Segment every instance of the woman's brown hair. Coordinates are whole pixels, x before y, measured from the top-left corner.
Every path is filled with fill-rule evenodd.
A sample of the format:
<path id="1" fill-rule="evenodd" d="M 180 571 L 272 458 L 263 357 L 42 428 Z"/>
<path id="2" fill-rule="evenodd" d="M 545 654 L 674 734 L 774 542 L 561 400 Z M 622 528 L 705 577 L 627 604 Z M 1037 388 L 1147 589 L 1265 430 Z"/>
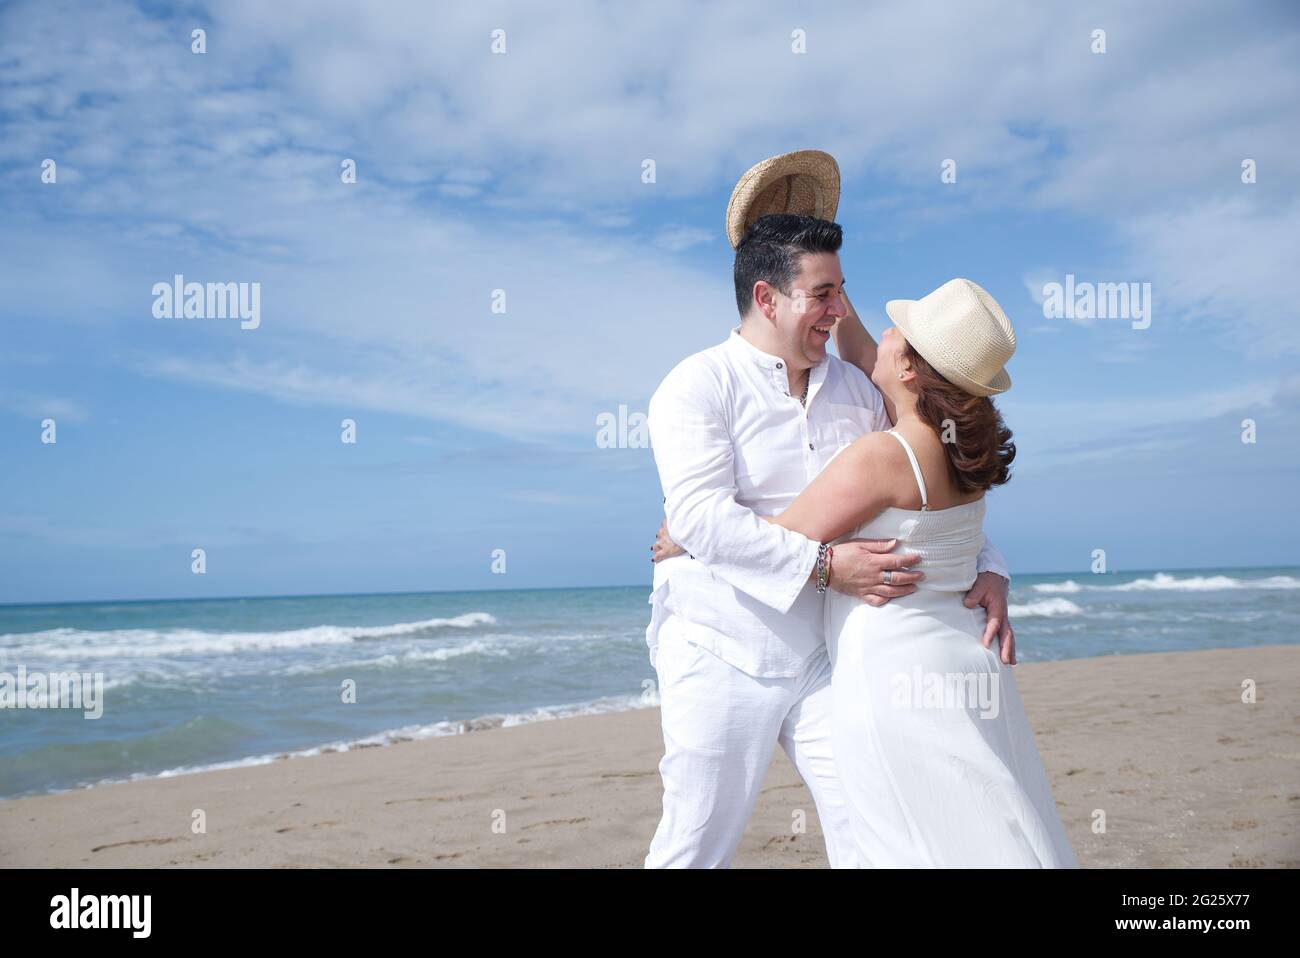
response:
<path id="1" fill-rule="evenodd" d="M 990 398 L 971 395 L 953 384 L 934 369 L 910 344 L 906 342 L 904 354 L 917 375 L 918 396 L 916 405 L 918 416 L 936 430 L 944 447 L 957 488 L 964 493 L 983 491 L 1007 482 L 1010 477 L 1009 466 L 1017 453 L 1010 432 Z"/>

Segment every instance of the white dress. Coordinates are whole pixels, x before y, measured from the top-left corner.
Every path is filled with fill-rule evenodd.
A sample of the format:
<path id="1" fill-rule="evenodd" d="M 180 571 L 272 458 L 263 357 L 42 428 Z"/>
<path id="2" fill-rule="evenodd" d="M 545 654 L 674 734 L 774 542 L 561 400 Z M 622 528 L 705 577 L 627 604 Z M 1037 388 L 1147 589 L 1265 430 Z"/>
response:
<path id="1" fill-rule="evenodd" d="M 900 539 L 895 551 L 920 553 L 926 578 L 914 593 L 875 607 L 831 589 L 826 596 L 827 642 L 833 669 L 833 751 L 850 813 L 860 867 L 1079 867 L 1059 816 L 1010 665 L 1001 664 L 996 639 L 987 650 L 980 641 L 987 618 L 982 608 L 967 609 L 961 601 L 976 577 L 976 559 L 983 541 L 984 499 L 942 510 L 929 511 L 924 481 L 912 449 L 902 436 L 891 430 L 907 453 L 921 491 L 922 510 L 890 508 L 843 538 Z"/>

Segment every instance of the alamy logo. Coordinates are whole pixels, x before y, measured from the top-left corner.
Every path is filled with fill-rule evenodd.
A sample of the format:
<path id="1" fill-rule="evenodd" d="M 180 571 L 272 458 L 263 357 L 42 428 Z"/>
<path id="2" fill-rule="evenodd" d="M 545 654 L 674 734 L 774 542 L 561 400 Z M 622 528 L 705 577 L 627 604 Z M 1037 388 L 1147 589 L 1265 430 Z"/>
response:
<path id="1" fill-rule="evenodd" d="M 1074 274 L 1066 274 L 1065 283 L 1049 282 L 1042 285 L 1044 318 L 1064 318 L 1072 320 L 1111 319 L 1131 319 L 1133 329 L 1147 329 L 1151 321 L 1151 282 L 1106 283 L 1076 282 Z"/>
<path id="2" fill-rule="evenodd" d="M 16 674 L 0 670 L 0 709 L 37 709 L 60 708 L 83 709 L 85 719 L 99 719 L 103 713 L 103 673 L 51 672 L 28 672 L 25 666 L 20 665 Z"/>
<path id="3" fill-rule="evenodd" d="M 152 311 L 155 318 L 240 319 L 242 329 L 256 329 L 260 324 L 260 282 L 240 282 L 212 283 L 185 282 L 183 274 L 176 274 L 171 284 L 161 282 L 153 284 L 152 293 L 155 298 Z"/>
<path id="4" fill-rule="evenodd" d="M 596 418 L 596 424 L 599 428 L 596 435 L 596 443 L 599 448 L 648 448 L 650 444 L 647 414 L 640 412 L 629 412 L 627 404 L 620 404 L 617 416 L 610 412 L 600 412 Z"/>
<path id="5" fill-rule="evenodd" d="M 925 672 L 916 664 L 909 673 L 895 672 L 891 677 L 891 703 L 895 708 L 922 709 L 926 708 L 980 710 L 981 717 L 994 718 L 999 714 L 999 674 L 989 672 Z"/>
<path id="6" fill-rule="evenodd" d="M 51 899 L 50 927 L 56 929 L 132 929 L 134 938 L 148 938 L 151 932 L 151 895 L 95 895 L 81 896 L 78 888 L 72 887 L 70 895 L 58 895 Z"/>

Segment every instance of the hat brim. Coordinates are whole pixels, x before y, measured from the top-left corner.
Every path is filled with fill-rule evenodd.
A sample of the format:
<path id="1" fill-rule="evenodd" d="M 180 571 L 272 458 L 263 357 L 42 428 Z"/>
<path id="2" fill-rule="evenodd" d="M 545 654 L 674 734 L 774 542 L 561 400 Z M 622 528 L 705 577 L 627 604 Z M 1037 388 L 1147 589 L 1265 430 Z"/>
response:
<path id="1" fill-rule="evenodd" d="M 739 179 L 729 200 L 726 212 L 726 232 L 732 249 L 737 248 L 755 219 L 767 212 L 798 213 L 832 221 L 837 211 L 840 192 L 840 176 L 837 163 L 830 154 L 819 150 L 801 150 L 775 156 L 756 164 Z M 756 201 L 785 177 L 807 179 L 806 184 L 813 188 L 799 191 L 788 190 L 783 208 L 762 210 L 755 208 Z"/>
<path id="2" fill-rule="evenodd" d="M 1005 368 L 999 370 L 988 383 L 981 383 L 955 370 L 941 369 L 937 351 L 930 349 L 931 345 L 914 321 L 915 300 L 889 300 L 885 307 L 887 315 L 917 352 L 937 371 L 960 389 L 976 396 L 990 396 L 1005 392 L 1011 387 L 1011 380 Z"/>

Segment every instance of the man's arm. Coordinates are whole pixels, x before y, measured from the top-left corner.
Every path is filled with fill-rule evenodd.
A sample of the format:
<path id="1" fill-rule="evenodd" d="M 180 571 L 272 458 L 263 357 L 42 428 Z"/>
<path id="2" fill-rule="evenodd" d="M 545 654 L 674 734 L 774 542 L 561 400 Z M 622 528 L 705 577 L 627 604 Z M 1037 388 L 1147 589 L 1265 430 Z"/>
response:
<path id="1" fill-rule="evenodd" d="M 1008 605 L 1009 579 L 1005 560 L 999 550 L 986 537 L 977 561 L 977 580 L 964 598 L 964 604 L 971 609 L 982 605 L 986 611 L 986 628 L 981 642 L 987 649 L 994 637 L 998 638 L 1001 651 L 1001 660 L 1007 664 L 1016 665 L 1014 632 L 1010 622 Z"/>
<path id="2" fill-rule="evenodd" d="M 998 549 L 997 549 L 985 535 L 984 543 L 977 559 L 977 572 L 990 571 L 1009 581 L 1009 574 L 1006 561 Z"/>
<path id="3" fill-rule="evenodd" d="M 666 522 L 673 540 L 720 578 L 780 613 L 787 612 L 815 569 L 819 543 L 799 533 L 765 522 L 752 510 L 736 502 L 734 451 L 717 386 L 688 367 L 678 366 L 652 396 L 648 410 L 648 428 L 665 498 Z"/>

